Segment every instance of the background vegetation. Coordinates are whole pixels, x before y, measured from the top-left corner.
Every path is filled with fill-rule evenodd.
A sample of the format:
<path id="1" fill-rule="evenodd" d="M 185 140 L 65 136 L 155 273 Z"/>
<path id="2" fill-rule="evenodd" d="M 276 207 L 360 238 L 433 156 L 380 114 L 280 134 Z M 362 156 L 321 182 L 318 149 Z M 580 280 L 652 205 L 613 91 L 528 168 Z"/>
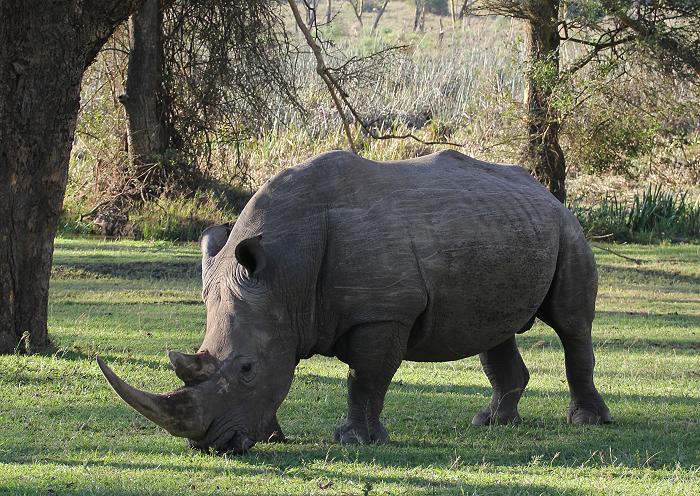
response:
<path id="1" fill-rule="evenodd" d="M 348 2 L 334 2 L 332 23 L 319 25 L 320 38 L 326 41 L 327 63 L 335 68 L 396 45 L 404 48 L 386 53 L 377 64 L 363 64 L 348 83 L 350 100 L 372 126 L 384 132 L 413 132 L 426 141 L 435 140 L 461 144 L 460 151 L 484 160 L 519 163 L 525 139 L 523 96 L 523 21 L 504 17 L 467 15 L 452 26 L 447 2 L 428 2 L 423 31 L 413 31 L 414 2 L 390 1 L 374 33 L 370 22 L 382 2 L 364 2 L 364 26 L 360 26 Z M 611 240 L 628 241 L 684 240 L 697 238 L 697 215 L 700 174 L 700 91 L 697 85 L 641 64 L 612 59 L 583 69 L 558 84 L 554 103 L 562 118 L 561 143 L 567 158 L 569 202 L 589 233 Z M 130 220 L 147 239 L 194 239 L 201 223 L 232 219 L 249 194 L 274 173 L 302 162 L 318 152 L 348 146 L 328 93 L 315 72 L 315 60 L 303 49 L 287 11 L 282 11 L 294 49 L 289 54 L 288 79 L 299 100 L 290 100 L 288 93 L 271 93 L 266 104 L 270 117 L 257 123 L 255 133 L 246 128 L 245 139 L 232 139 L 236 121 L 207 131 L 207 151 L 190 158 L 207 178 L 201 189 L 215 192 L 202 195 L 174 183 L 130 215 Z M 73 151 L 62 233 L 81 233 L 91 230 L 92 218 L 85 217 L 110 191 L 107 185 L 124 172 L 126 119 L 118 97 L 123 89 L 128 55 L 118 48 L 125 43 L 124 33 L 118 33 L 87 72 L 76 141 Z M 365 157 L 381 160 L 401 159 L 425 154 L 443 147 L 406 140 L 376 141 L 356 130 L 356 139 Z M 624 221 L 621 210 L 634 209 L 646 189 L 658 192 L 645 197 L 648 209 L 674 223 L 673 229 Z M 683 197 L 682 206 L 670 212 L 652 203 L 663 197 Z M 576 60 L 582 53 L 574 46 L 562 46 L 562 64 Z M 325 19 L 325 1 L 318 5 L 318 19 Z M 196 227 L 186 227 L 189 218 Z"/>

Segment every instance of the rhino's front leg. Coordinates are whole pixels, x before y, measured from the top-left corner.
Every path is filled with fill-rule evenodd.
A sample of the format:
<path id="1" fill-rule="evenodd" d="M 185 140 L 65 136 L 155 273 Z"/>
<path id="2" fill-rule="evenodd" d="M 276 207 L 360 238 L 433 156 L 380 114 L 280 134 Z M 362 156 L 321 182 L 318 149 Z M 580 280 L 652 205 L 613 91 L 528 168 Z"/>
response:
<path id="1" fill-rule="evenodd" d="M 341 339 L 336 349 L 336 355 L 350 366 L 348 377 L 348 410 L 346 422 L 334 432 L 334 441 L 345 444 L 350 443 L 368 444 L 388 442 L 388 434 L 379 419 L 384 403 L 384 399 L 392 378 L 404 356 L 409 329 L 396 323 L 384 322 L 376 324 L 368 324 L 354 328 Z"/>
<path id="2" fill-rule="evenodd" d="M 275 443 L 286 442 L 286 438 L 283 432 L 275 415 L 271 421 L 268 425 L 264 430 L 259 441 L 265 443 Z"/>

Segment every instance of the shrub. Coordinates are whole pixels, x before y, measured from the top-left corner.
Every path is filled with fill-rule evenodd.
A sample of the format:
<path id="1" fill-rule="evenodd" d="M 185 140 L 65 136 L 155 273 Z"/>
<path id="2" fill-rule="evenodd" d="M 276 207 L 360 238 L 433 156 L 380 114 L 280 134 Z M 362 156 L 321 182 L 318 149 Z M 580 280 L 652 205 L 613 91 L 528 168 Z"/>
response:
<path id="1" fill-rule="evenodd" d="M 685 191 L 664 190 L 660 185 L 654 187 L 650 185 L 641 194 L 636 192 L 630 203 L 614 194 L 606 196 L 600 203 L 588 206 L 574 203 L 570 208 L 577 217 L 588 237 L 598 237 L 612 241 L 650 243 L 661 241 L 676 241 L 700 238 L 700 202 L 691 200 Z"/>
<path id="2" fill-rule="evenodd" d="M 74 236 L 85 236 L 93 233 L 93 224 L 80 219 L 78 216 L 69 211 L 65 210 L 60 215 L 57 231 L 57 236 L 67 237 Z"/>
<path id="3" fill-rule="evenodd" d="M 220 209 L 203 194 L 198 194 L 193 198 L 178 197 L 174 199 L 163 197 L 153 202 L 148 202 L 135 211 L 130 212 L 130 222 L 141 229 L 143 238 L 147 240 L 197 241 L 203 229 L 213 224 L 231 222 L 235 221 L 235 213 L 226 209 Z"/>

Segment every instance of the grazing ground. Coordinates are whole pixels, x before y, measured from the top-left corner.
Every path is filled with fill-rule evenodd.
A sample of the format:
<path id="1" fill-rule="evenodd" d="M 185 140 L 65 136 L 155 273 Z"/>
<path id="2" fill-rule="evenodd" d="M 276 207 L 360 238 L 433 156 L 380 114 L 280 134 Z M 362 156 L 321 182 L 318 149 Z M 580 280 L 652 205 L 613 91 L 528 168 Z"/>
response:
<path id="1" fill-rule="evenodd" d="M 195 350 L 203 336 L 204 310 L 199 294 L 198 254 L 196 246 L 129 242 L 112 243 L 57 239 L 49 324 L 58 352 L 47 356 L 2 356 L 0 364 L 0 494 L 161 494 L 554 494 L 700 494 L 700 245 L 615 247 L 624 255 L 645 260 L 641 265 L 596 249 L 601 274 L 600 295 L 594 337 L 598 360 L 597 380 L 616 421 L 611 426 L 575 427 L 564 424 L 567 399 L 562 349 L 553 331 L 540 323 L 518 339 L 532 378 L 520 407 L 524 422 L 516 427 L 477 428 L 470 425 L 471 416 L 487 403 L 490 392 L 477 358 L 442 364 L 404 363 L 394 380 L 383 417 L 393 441 L 388 446 L 344 447 L 331 443 L 331 433 L 345 412 L 344 365 L 336 360 L 317 357 L 300 363 L 291 392 L 278 415 L 291 442 L 281 445 L 258 445 L 244 456 L 211 456 L 192 452 L 184 444 L 142 418 L 117 398 L 101 375 L 93 358 L 98 352 L 117 372 L 137 386 L 161 392 L 179 386 L 164 355 L 167 349 Z"/>

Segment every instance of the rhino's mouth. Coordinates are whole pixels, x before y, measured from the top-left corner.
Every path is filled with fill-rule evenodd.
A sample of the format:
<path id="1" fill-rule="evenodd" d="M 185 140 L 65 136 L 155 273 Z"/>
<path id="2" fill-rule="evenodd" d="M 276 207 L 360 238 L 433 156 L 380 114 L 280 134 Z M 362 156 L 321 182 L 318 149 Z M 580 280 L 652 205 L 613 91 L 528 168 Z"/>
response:
<path id="1" fill-rule="evenodd" d="M 216 454 L 224 454 L 228 453 L 239 454 L 245 453 L 255 444 L 255 440 L 243 429 L 228 421 L 218 422 L 214 421 L 203 438 L 198 440 L 188 439 L 188 445 L 192 448 L 200 451 L 209 453 L 213 450 Z"/>

